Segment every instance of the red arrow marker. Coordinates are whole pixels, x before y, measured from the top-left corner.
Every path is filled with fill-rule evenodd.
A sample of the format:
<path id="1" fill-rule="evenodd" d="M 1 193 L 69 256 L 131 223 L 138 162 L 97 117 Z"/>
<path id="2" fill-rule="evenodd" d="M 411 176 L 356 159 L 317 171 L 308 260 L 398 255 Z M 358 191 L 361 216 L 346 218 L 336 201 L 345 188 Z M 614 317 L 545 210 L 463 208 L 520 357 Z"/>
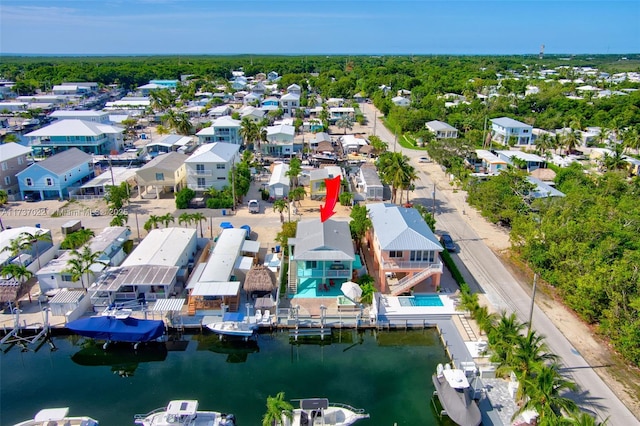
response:
<path id="1" fill-rule="evenodd" d="M 333 210 L 337 202 L 340 185 L 340 175 L 330 179 L 329 178 L 325 179 L 326 191 L 326 201 L 325 205 L 320 207 L 321 218 L 321 222 L 324 222 L 337 212 L 333 211 Z"/>

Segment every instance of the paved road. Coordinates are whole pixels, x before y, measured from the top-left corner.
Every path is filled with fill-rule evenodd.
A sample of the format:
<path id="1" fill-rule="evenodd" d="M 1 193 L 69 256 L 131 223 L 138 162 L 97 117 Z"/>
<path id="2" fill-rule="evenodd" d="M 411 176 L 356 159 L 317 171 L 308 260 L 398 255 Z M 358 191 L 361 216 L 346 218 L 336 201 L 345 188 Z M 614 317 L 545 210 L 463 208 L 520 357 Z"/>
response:
<path id="1" fill-rule="evenodd" d="M 436 190 L 435 202 L 437 214 L 437 228 L 449 232 L 459 246 L 459 253 L 454 257 L 467 281 L 472 287 L 485 293 L 488 299 L 496 309 L 515 313 L 521 321 L 526 322 L 529 318 L 531 299 L 497 257 L 487 246 L 463 217 L 464 206 L 455 207 L 442 192 Z M 536 331 L 546 336 L 546 341 L 551 351 L 561 357 L 564 371 L 581 388 L 581 393 L 574 396 L 583 408 L 597 414 L 601 421 L 608 417 L 610 425 L 636 425 L 640 423 L 631 412 L 616 396 L 546 315 L 536 306 L 533 316 L 533 326 Z M 426 173 L 420 173 L 412 199 L 431 207 L 433 202 L 433 183 Z M 375 125 L 376 135 L 389 144 L 391 150 L 394 145 L 394 137 L 379 120 Z M 401 151 L 408 156 L 417 164 L 417 157 L 424 155 L 424 152 L 404 149 L 398 144 L 396 149 Z M 364 104 L 364 113 L 372 123 L 375 109 L 372 105 Z"/>

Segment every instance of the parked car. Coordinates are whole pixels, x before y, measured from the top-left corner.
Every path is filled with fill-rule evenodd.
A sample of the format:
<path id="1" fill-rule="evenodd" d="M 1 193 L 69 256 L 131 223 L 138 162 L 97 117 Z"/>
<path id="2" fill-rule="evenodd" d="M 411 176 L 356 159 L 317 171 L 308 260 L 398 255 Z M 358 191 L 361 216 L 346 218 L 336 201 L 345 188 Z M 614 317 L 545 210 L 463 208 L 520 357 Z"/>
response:
<path id="1" fill-rule="evenodd" d="M 419 157 L 418 163 L 430 163 L 431 161 L 432 160 L 428 157 L 425 156 Z"/>
<path id="2" fill-rule="evenodd" d="M 34 193 L 32 194 L 28 194 L 24 196 L 24 201 L 29 202 L 41 201 L 40 200 L 40 196 L 38 193 Z"/>
<path id="3" fill-rule="evenodd" d="M 445 249 L 450 252 L 455 252 L 456 250 L 456 246 L 451 236 L 447 234 L 442 234 L 440 238 L 440 242 Z"/>
<path id="4" fill-rule="evenodd" d="M 253 214 L 258 213 L 260 212 L 260 208 L 258 200 L 252 199 L 254 200 L 249 200 L 248 205 L 249 212 Z"/>

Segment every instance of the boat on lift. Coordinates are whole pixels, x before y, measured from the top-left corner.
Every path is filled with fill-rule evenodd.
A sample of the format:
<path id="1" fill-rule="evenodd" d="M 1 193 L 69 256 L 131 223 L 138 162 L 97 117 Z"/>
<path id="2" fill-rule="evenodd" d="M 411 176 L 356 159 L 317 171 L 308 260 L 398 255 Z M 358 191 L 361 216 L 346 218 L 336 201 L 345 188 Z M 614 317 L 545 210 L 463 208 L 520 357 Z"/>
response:
<path id="1" fill-rule="evenodd" d="M 98 421 L 90 417 L 84 416 L 68 416 L 69 412 L 69 407 L 62 407 L 58 408 L 52 408 L 40 410 L 33 419 L 27 420 L 16 424 L 13 426 L 47 426 L 51 425 L 80 426 L 97 426 L 99 425 Z"/>
<path id="2" fill-rule="evenodd" d="M 362 419 L 369 418 L 369 414 L 365 413 L 364 409 L 357 409 L 348 405 L 339 403 L 331 403 L 325 398 L 308 398 L 299 400 L 299 408 L 292 410 L 292 417 L 290 420 L 284 413 L 282 417 L 282 426 L 305 426 L 309 425 L 324 426 L 348 426 Z"/>
<path id="3" fill-rule="evenodd" d="M 482 420 L 480 409 L 473 399 L 469 382 L 463 370 L 459 369 L 451 369 L 447 363 L 443 369 L 442 364 L 438 364 L 436 374 L 433 375 L 433 380 L 436 390 L 437 396 L 448 417 L 459 426 L 479 426 Z"/>
<path id="4" fill-rule="evenodd" d="M 160 408 L 146 414 L 138 414 L 134 416 L 134 423 L 143 426 L 236 426 L 234 415 L 211 411 L 198 411 L 198 401 L 194 400 L 174 400 L 169 402 L 168 406 Z"/>

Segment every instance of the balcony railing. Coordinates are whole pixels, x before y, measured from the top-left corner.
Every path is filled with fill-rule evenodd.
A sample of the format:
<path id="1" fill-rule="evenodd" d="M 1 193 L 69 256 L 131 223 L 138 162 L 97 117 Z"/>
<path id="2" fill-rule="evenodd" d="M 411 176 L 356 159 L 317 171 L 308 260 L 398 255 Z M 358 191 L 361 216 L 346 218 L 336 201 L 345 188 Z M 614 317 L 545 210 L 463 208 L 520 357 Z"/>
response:
<path id="1" fill-rule="evenodd" d="M 352 274 L 351 270 L 347 269 L 342 270 L 320 269 L 319 268 L 313 269 L 308 269 L 298 268 L 298 277 L 303 278 L 319 278 L 323 277 L 334 278 L 350 278 Z"/>
<path id="2" fill-rule="evenodd" d="M 212 171 L 210 170 L 195 170 L 195 175 L 200 176 L 212 176 Z"/>
<path id="3" fill-rule="evenodd" d="M 383 264 L 383 269 L 388 270 L 413 270 L 434 269 L 438 269 L 442 271 L 442 262 L 431 262 L 409 261 L 384 261 Z"/>

